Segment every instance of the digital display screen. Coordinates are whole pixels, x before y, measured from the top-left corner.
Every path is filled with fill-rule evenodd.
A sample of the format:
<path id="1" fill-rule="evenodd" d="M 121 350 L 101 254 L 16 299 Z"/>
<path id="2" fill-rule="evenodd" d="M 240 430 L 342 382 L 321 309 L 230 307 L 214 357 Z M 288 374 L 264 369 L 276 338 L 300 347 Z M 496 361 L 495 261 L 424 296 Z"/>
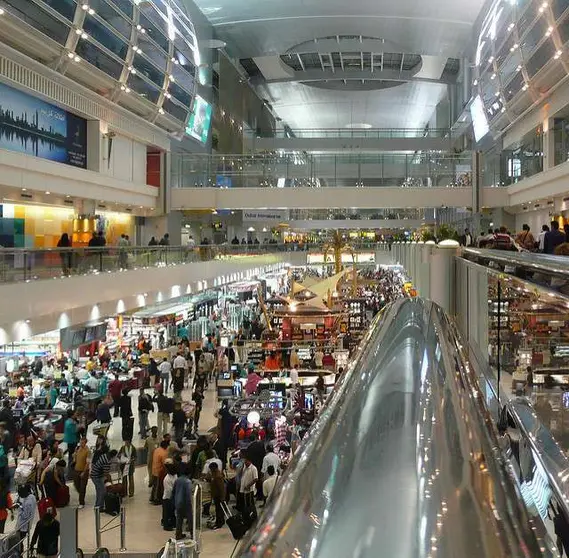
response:
<path id="1" fill-rule="evenodd" d="M 186 134 L 204 144 L 206 143 L 208 139 L 212 116 L 212 106 L 197 94 L 194 100 L 193 110 L 186 128 Z"/>
<path id="2" fill-rule="evenodd" d="M 479 94 L 473 100 L 470 107 L 470 111 L 473 125 L 475 140 L 477 142 L 481 140 L 489 131 L 489 126 L 485 111 L 484 104 Z"/>

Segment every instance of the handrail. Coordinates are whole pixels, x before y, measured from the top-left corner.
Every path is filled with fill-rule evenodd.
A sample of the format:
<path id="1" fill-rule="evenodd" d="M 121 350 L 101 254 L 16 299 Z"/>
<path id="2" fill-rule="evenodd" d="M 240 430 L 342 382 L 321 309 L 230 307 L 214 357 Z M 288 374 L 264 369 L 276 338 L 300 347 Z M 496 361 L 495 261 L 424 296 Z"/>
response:
<path id="1" fill-rule="evenodd" d="M 202 487 L 197 482 L 194 486 L 192 497 L 192 506 L 193 510 L 192 519 L 192 527 L 193 539 L 196 544 L 196 548 L 198 555 L 201 551 L 202 533 L 203 530 L 202 525 Z"/>
<path id="2" fill-rule="evenodd" d="M 509 465 L 499 456 L 497 434 L 474 374 L 470 371 L 457 336 L 441 308 L 430 302 L 408 299 L 394 303 L 375 320 L 356 357 L 319 416 L 280 483 L 277 497 L 273 499 L 241 548 L 240 556 L 251 557 L 290 554 L 292 550 L 311 557 L 409 558 L 434 556 L 448 558 L 459 556 L 483 558 L 557 556 L 550 538 L 534 529 Z"/>
<path id="3" fill-rule="evenodd" d="M 482 259 L 495 262 L 501 264 L 516 267 L 520 267 L 530 271 L 543 272 L 549 275 L 556 275 L 569 276 L 569 259 L 564 256 L 559 256 L 544 254 L 538 254 L 527 252 L 513 252 L 507 251 L 472 248 L 466 248 L 463 252 L 468 259 Z"/>
<path id="4" fill-rule="evenodd" d="M 446 138 L 451 136 L 451 130 L 448 128 L 435 128 L 426 130 L 423 128 L 316 128 L 312 129 L 308 128 L 298 128 L 300 129 L 284 130 L 276 130 L 273 136 L 259 136 L 263 139 L 288 139 L 309 138 L 336 137 L 343 138 L 347 137 L 364 138 L 380 138 L 393 139 L 408 138 L 412 139 L 417 138 Z M 255 136 L 254 131 L 244 134 L 248 137 Z"/>

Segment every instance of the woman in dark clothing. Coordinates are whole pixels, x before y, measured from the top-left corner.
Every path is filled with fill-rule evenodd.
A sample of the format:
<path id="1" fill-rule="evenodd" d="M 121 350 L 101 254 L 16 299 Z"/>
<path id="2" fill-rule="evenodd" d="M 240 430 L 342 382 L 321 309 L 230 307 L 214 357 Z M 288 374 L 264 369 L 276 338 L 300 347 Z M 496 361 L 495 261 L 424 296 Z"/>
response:
<path id="1" fill-rule="evenodd" d="M 66 250 L 61 250 L 60 254 L 63 273 L 67 276 L 70 272 L 71 268 L 72 253 L 71 250 L 66 249 L 71 248 L 72 244 L 67 233 L 63 233 L 60 239 L 57 244 L 57 248 L 63 248 Z"/>
<path id="2" fill-rule="evenodd" d="M 37 554 L 49 558 L 58 556 L 59 552 L 59 546 L 60 526 L 59 522 L 55 519 L 54 514 L 55 510 L 50 510 L 37 522 L 31 541 L 31 548 L 35 547 L 37 542 Z"/>
<path id="3" fill-rule="evenodd" d="M 131 399 L 128 394 L 128 390 L 122 390 L 122 395 L 119 400 L 120 416 L 122 420 L 122 440 L 124 441 L 128 440 L 132 441 L 133 436 L 133 432 L 134 420 L 132 410 Z"/>

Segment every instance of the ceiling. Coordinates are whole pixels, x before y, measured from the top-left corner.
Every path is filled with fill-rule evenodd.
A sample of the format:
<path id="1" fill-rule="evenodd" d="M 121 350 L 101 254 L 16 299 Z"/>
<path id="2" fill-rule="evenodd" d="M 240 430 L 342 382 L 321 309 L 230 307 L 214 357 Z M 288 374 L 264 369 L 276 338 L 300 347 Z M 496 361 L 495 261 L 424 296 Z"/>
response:
<path id="1" fill-rule="evenodd" d="M 482 0 L 463 1 L 439 0 L 401 0 L 397 2 L 370 0 L 289 0 L 283 3 L 272 0 L 193 0 L 214 26 L 217 37 L 227 43 L 227 50 L 231 57 L 255 62 L 256 70 L 250 74 L 262 97 L 269 101 L 277 115 L 292 128 L 334 128 L 363 123 L 378 127 L 422 127 L 431 119 L 436 105 L 446 94 L 449 75 L 444 69 L 449 58 L 459 59 L 473 43 L 472 28 L 483 4 Z M 424 70 L 425 65 L 417 61 L 412 72 L 402 62 L 400 76 L 393 64 L 385 64 L 385 81 L 378 62 L 383 54 L 395 60 L 404 60 L 404 55 L 429 57 L 431 71 Z M 353 44 L 342 46 L 343 37 L 363 37 L 361 49 L 355 48 Z M 324 47 L 321 40 L 336 37 L 338 44 Z M 358 72 L 356 55 L 361 50 L 362 64 Z M 290 52 L 302 54 L 290 57 Z M 351 59 L 354 63 L 342 64 Z"/>

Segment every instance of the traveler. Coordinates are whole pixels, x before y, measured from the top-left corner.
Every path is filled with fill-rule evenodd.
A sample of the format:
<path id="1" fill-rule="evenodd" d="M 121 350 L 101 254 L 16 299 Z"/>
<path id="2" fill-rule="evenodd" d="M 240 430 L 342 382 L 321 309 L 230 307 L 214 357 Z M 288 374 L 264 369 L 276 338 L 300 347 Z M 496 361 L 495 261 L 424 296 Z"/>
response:
<path id="1" fill-rule="evenodd" d="M 255 371 L 254 366 L 249 368 L 248 372 L 247 381 L 245 387 L 246 394 L 249 396 L 256 394 L 258 384 L 260 383 L 262 379 Z"/>
<path id="2" fill-rule="evenodd" d="M 162 516 L 162 526 L 165 531 L 171 531 L 175 529 L 176 521 L 175 508 L 173 498 L 173 491 L 174 485 L 177 479 L 177 472 L 173 460 L 168 458 L 165 462 L 166 475 L 163 482 Z"/>
<path id="3" fill-rule="evenodd" d="M 121 397 L 119 401 L 120 415 L 122 422 L 122 441 L 132 441 L 133 435 L 134 420 L 132 410 L 132 405 L 128 390 L 124 389 Z"/>
<path id="4" fill-rule="evenodd" d="M 117 456 L 117 450 L 112 450 L 108 451 L 108 448 L 105 444 L 101 449 L 97 456 L 94 457 L 90 472 L 90 476 L 95 488 L 95 503 L 94 507 L 99 507 L 100 510 L 103 510 L 104 506 L 105 486 L 105 482 L 109 477 L 111 460 Z"/>
<path id="5" fill-rule="evenodd" d="M 243 504 L 243 509 L 250 511 L 251 515 L 256 515 L 255 500 L 255 487 L 258 481 L 258 470 L 252 462 L 249 455 L 248 451 L 246 451 L 244 457 L 244 465 L 241 476 L 239 488 L 239 491 L 241 495 Z"/>
<path id="6" fill-rule="evenodd" d="M 124 489 L 124 494 L 128 493 L 129 498 L 134 496 L 134 474 L 137 461 L 137 453 L 136 448 L 132 445 L 131 440 L 126 439 L 123 444 L 118 453 L 118 458 L 122 468 L 122 482 Z"/>
<path id="7" fill-rule="evenodd" d="M 99 244 L 99 237 L 97 232 L 95 231 L 93 231 L 92 236 L 88 243 L 88 247 L 93 248 L 93 247 L 97 247 Z"/>
<path id="8" fill-rule="evenodd" d="M 101 424 L 110 424 L 112 421 L 111 413 L 110 412 L 109 400 L 106 396 L 98 405 L 96 411 L 95 417 L 97 421 Z"/>
<path id="9" fill-rule="evenodd" d="M 146 438 L 148 434 L 149 424 L 149 418 L 148 420 L 149 413 L 154 411 L 154 406 L 149 395 L 146 394 L 145 390 L 141 386 L 139 393 L 138 403 L 139 423 L 139 434 L 142 439 Z"/>
<path id="10" fill-rule="evenodd" d="M 469 247 L 473 245 L 473 238 L 468 228 L 466 228 L 463 235 L 461 235 L 460 240 L 460 245 L 465 247 Z"/>
<path id="11" fill-rule="evenodd" d="M 76 416 L 75 412 L 71 408 L 67 412 L 67 418 L 64 424 L 64 430 L 63 441 L 66 445 L 66 452 L 69 457 L 70 469 L 71 467 L 72 457 L 74 453 L 77 446 L 78 440 L 77 424 L 76 420 Z"/>
<path id="12" fill-rule="evenodd" d="M 268 499 L 272 492 L 278 479 L 274 465 L 269 465 L 267 468 L 265 481 L 264 479 L 263 484 L 263 494 L 265 501 Z"/>
<path id="13" fill-rule="evenodd" d="M 215 512 L 215 523 L 213 529 L 218 529 L 222 527 L 224 523 L 224 515 L 221 503 L 225 501 L 225 483 L 222 471 L 217 461 L 211 461 L 208 466 L 208 478 L 210 485 L 211 498 L 214 504 Z"/>
<path id="14" fill-rule="evenodd" d="M 196 385 L 195 390 L 192 396 L 192 400 L 193 400 L 195 404 L 193 420 L 194 423 L 193 426 L 196 433 L 198 430 L 200 417 L 203 406 L 204 395 L 203 394 L 201 385 Z"/>
<path id="15" fill-rule="evenodd" d="M 168 392 L 170 385 L 172 366 L 166 357 L 165 357 L 159 367 L 160 374 L 162 386 L 162 391 L 165 395 Z"/>
<path id="16" fill-rule="evenodd" d="M 42 485 L 45 492 L 46 498 L 50 498 L 53 502 L 57 503 L 58 499 L 58 494 L 59 488 L 65 486 L 65 472 L 66 462 L 63 460 L 59 460 L 52 466 L 47 468 L 44 472 Z"/>
<path id="17" fill-rule="evenodd" d="M 109 392 L 113 400 L 114 408 L 114 412 L 113 417 L 115 418 L 119 416 L 120 409 L 119 405 L 119 401 L 121 397 L 122 389 L 122 382 L 118 378 L 118 374 L 115 373 L 115 378 L 110 382 L 109 387 Z"/>
<path id="18" fill-rule="evenodd" d="M 153 235 L 150 240 L 148 246 L 150 247 L 159 245 L 155 237 Z"/>
<path id="19" fill-rule="evenodd" d="M 18 488 L 19 511 L 17 516 L 16 529 L 19 533 L 21 542 L 25 539 L 29 531 L 31 531 L 31 524 L 35 518 L 37 501 L 34 495 L 32 494 L 30 485 L 23 485 Z"/>
<path id="20" fill-rule="evenodd" d="M 170 245 L 169 234 L 170 233 L 165 233 L 159 243 L 160 246 L 168 246 Z"/>
<path id="21" fill-rule="evenodd" d="M 551 221 L 551 230 L 545 234 L 544 241 L 544 253 L 549 254 L 554 254 L 555 248 L 566 241 L 566 237 L 564 233 L 559 230 L 559 225 L 558 221 Z"/>
<path id="22" fill-rule="evenodd" d="M 174 431 L 174 439 L 177 444 L 181 444 L 185 429 L 186 425 L 186 415 L 182 408 L 182 405 L 180 401 L 176 401 L 174 405 L 174 410 L 172 414 L 172 427 Z"/>
<path id="23" fill-rule="evenodd" d="M 535 251 L 535 239 L 533 235 L 530 231 L 530 225 L 524 224 L 522 228 L 522 232 L 519 233 L 516 237 L 516 242 L 523 248 L 529 251 Z"/>
<path id="24" fill-rule="evenodd" d="M 192 483 L 188 475 L 188 465 L 180 462 L 179 474 L 174 484 L 172 495 L 175 507 L 176 519 L 176 540 L 184 539 L 184 521 L 187 521 L 188 529 L 191 538 L 193 536 L 192 513 Z M 197 514 L 201 510 L 196 510 Z"/>
<path id="25" fill-rule="evenodd" d="M 147 464 L 148 486 L 150 489 L 152 486 L 152 467 L 153 457 L 154 451 L 158 448 L 160 441 L 158 437 L 158 429 L 155 425 L 150 428 L 151 432 L 150 436 L 146 438 L 144 445 L 147 455 Z"/>
<path id="26" fill-rule="evenodd" d="M 272 444 L 267 445 L 267 452 L 263 459 L 261 471 L 264 475 L 267 473 L 270 466 L 272 466 L 275 471 L 279 471 L 280 467 L 280 458 L 274 453 L 274 449 Z"/>
<path id="27" fill-rule="evenodd" d="M 160 391 L 156 397 L 158 415 L 157 420 L 158 436 L 160 437 L 169 431 L 170 415 L 173 411 L 174 403 L 173 399 L 168 397 L 162 393 Z"/>
<path id="28" fill-rule="evenodd" d="M 262 470 L 263 462 L 266 452 L 264 442 L 258 438 L 257 434 L 254 432 L 249 436 L 250 443 L 246 450 L 249 458 L 255 467 L 257 474 Z M 260 501 L 262 498 L 262 483 L 258 481 L 257 484 L 257 497 Z"/>
<path id="29" fill-rule="evenodd" d="M 74 466 L 73 471 L 73 483 L 79 497 L 79 508 L 82 509 L 85 505 L 85 497 L 89 473 L 90 460 L 91 456 L 91 452 L 87 444 L 87 437 L 81 437 L 79 444 L 73 455 L 73 462 Z"/>
<path id="30" fill-rule="evenodd" d="M 6 478 L 0 476 L 0 534 L 4 534 L 5 524 L 8 517 L 8 511 L 10 511 L 11 519 L 14 519 L 13 505 L 14 505 Z"/>
<path id="31" fill-rule="evenodd" d="M 538 236 L 538 248 L 539 252 L 544 252 L 545 242 L 545 237 L 546 233 L 550 230 L 548 225 L 542 225 L 542 230 Z"/>
<path id="32" fill-rule="evenodd" d="M 163 489 L 163 483 L 166 473 L 165 466 L 165 462 L 168 457 L 168 450 L 169 442 L 165 440 L 162 440 L 159 447 L 153 452 L 152 473 L 152 490 L 150 500 L 151 503 L 155 505 L 162 505 Z"/>
<path id="33" fill-rule="evenodd" d="M 188 365 L 186 360 L 182 354 L 178 354 L 175 358 L 173 362 L 172 385 L 175 397 L 177 398 L 181 398 L 181 392 L 183 391 L 184 385 L 185 375 L 187 372 Z"/>
<path id="34" fill-rule="evenodd" d="M 56 558 L 59 554 L 59 547 L 60 525 L 55 516 L 55 510 L 49 507 L 48 510 L 44 515 L 37 523 L 30 544 L 31 548 L 37 547 L 37 555 L 41 558 Z"/>
<path id="35" fill-rule="evenodd" d="M 71 241 L 67 233 L 63 233 L 57 244 L 57 247 L 62 249 L 60 253 L 61 263 L 63 272 L 66 276 L 69 274 L 71 269 L 72 253 L 70 249 L 72 245 Z"/>
<path id="36" fill-rule="evenodd" d="M 188 241 L 188 248 L 192 249 L 195 248 L 196 244 L 196 243 L 192 235 L 190 235 Z"/>

